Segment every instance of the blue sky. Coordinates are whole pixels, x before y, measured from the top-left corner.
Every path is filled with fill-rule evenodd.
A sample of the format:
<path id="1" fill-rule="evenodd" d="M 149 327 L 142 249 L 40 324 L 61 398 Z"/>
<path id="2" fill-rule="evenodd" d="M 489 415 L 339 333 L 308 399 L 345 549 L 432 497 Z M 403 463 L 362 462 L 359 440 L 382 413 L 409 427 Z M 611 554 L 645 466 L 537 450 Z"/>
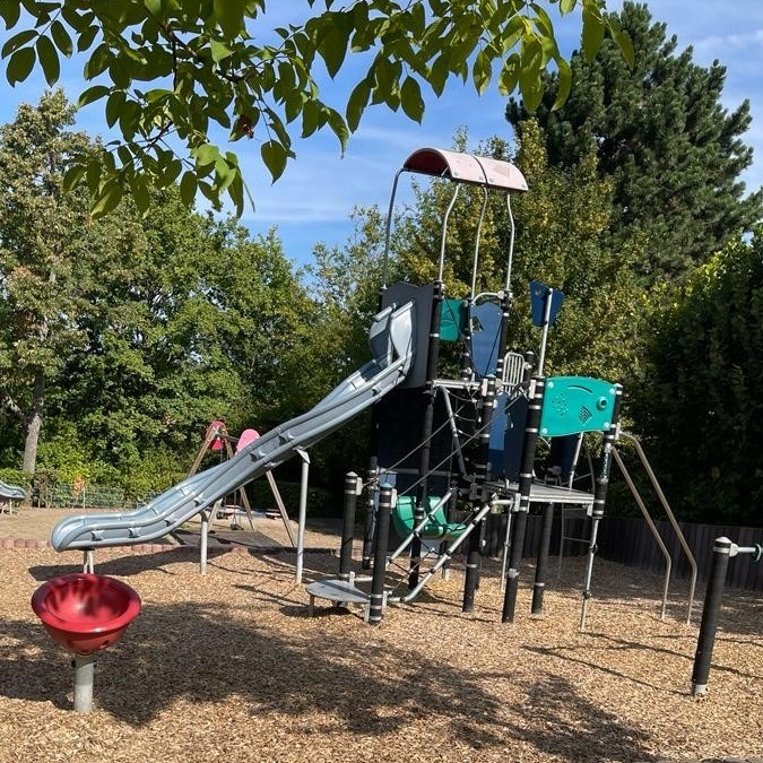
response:
<path id="1" fill-rule="evenodd" d="M 427 97 L 427 109 L 421 126 L 380 106 L 369 109 L 342 158 L 335 138 L 328 131 L 306 140 L 295 138 L 296 161 L 291 161 L 283 177 L 274 186 L 259 160 L 259 143 L 255 140 L 236 144 L 257 207 L 254 212 L 247 208 L 243 221 L 254 234 L 266 231 L 276 225 L 288 256 L 299 263 L 309 262 L 315 242 L 342 245 L 352 231 L 349 215 L 354 205 L 377 204 L 386 209 L 394 173 L 413 150 L 423 146 L 448 147 L 457 128 L 466 126 L 472 143 L 496 134 L 510 138 L 509 128 L 503 117 L 506 101 L 493 86 L 482 98 L 477 96 L 471 84 L 451 83 L 441 98 Z M 763 1 L 741 0 L 727 4 L 709 0 L 658 0 L 649 4 L 654 18 L 667 23 L 669 33 L 677 35 L 680 47 L 694 46 L 696 62 L 707 66 L 717 57 L 728 69 L 723 103 L 732 110 L 746 97 L 752 103 L 753 123 L 745 141 L 755 149 L 755 165 L 743 176 L 750 190 L 763 184 Z M 1 121 L 12 119 L 19 101 L 36 101 L 45 87 L 38 71 L 27 82 L 13 90 L 6 83 L 0 107 Z M 323 97 L 340 111 L 360 69 L 348 56 L 346 72 L 334 82 L 327 79 L 321 83 Z M 299 19 L 307 3 L 271 0 L 267 17 L 273 27 Z M 105 125 L 98 105 L 92 105 L 79 115 L 78 125 L 92 134 L 104 133 Z M 577 45 L 578 19 L 557 23 L 557 34 L 564 51 L 569 52 Z M 64 69 L 62 83 L 69 96 L 75 99 L 83 85 L 78 73 L 81 64 L 74 62 Z M 608 6 L 615 9 L 619 4 L 610 0 Z"/>

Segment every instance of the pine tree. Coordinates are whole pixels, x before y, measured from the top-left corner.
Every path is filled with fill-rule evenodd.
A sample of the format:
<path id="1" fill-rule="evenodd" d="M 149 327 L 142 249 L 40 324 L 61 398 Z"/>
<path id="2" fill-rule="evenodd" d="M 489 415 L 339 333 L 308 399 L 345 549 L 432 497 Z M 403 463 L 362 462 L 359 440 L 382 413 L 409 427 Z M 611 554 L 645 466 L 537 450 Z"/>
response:
<path id="1" fill-rule="evenodd" d="M 598 147 L 599 173 L 612 179 L 614 211 L 611 241 L 617 247 L 637 230 L 648 236 L 648 256 L 638 267 L 648 284 L 662 277 L 681 277 L 695 264 L 703 262 L 740 232 L 748 230 L 763 214 L 763 194 L 759 191 L 745 197 L 745 186 L 739 175 L 752 163 L 752 150 L 742 139 L 752 120 L 747 99 L 730 114 L 721 103 L 726 71 L 716 60 L 708 69 L 695 64 L 691 47 L 679 52 L 676 36 L 668 37 L 665 23 L 654 23 L 646 6 L 626 2 L 620 14 L 613 14 L 632 39 L 635 51 L 635 66 L 630 70 L 612 40 L 606 40 L 598 57 L 589 63 L 580 52 L 572 55 L 573 88 L 568 100 L 560 110 L 551 112 L 552 98 L 547 96 L 536 114 L 544 131 L 550 164 L 567 168 L 575 166 L 586 153 L 593 140 Z M 527 117 L 523 105 L 512 100 L 507 110 L 507 119 L 515 128 Z"/>

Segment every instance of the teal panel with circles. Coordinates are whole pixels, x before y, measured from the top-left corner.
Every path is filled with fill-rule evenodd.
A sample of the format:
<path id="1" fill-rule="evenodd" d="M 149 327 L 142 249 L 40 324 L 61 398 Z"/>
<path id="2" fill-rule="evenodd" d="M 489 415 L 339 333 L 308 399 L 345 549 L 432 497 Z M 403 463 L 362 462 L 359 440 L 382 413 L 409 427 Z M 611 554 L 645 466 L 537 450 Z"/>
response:
<path id="1" fill-rule="evenodd" d="M 575 376 L 547 377 L 540 427 L 540 435 L 546 437 L 555 437 L 576 434 L 584 432 L 608 431 L 612 425 L 617 386 L 605 380 Z"/>

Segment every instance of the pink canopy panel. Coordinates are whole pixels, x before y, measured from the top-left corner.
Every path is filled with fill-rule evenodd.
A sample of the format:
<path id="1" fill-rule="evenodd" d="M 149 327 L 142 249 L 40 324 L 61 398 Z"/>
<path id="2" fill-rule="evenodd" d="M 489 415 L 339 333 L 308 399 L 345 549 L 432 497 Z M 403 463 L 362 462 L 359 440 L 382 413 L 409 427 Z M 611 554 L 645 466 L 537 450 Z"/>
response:
<path id="1" fill-rule="evenodd" d="M 513 165 L 505 161 L 442 149 L 432 148 L 423 148 L 415 151 L 405 161 L 403 169 L 412 172 L 441 177 L 452 181 L 479 185 L 498 190 L 511 191 L 527 191 L 527 184 L 521 172 Z"/>

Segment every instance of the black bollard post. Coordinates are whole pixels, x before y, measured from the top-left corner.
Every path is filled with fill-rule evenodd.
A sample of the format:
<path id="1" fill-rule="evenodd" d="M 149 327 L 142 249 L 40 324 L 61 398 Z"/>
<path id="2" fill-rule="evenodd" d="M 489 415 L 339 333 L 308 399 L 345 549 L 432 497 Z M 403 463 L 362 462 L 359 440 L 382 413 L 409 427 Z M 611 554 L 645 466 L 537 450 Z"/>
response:
<path id="1" fill-rule="evenodd" d="M 341 545 L 340 549 L 339 576 L 341 580 L 349 580 L 352 566 L 352 558 L 355 526 L 356 508 L 359 478 L 354 472 L 346 474 L 344 492 L 344 509 Z"/>
<path id="2" fill-rule="evenodd" d="M 543 602 L 548 570 L 551 537 L 552 533 L 554 510 L 554 504 L 548 503 L 544 508 L 541 540 L 538 554 L 531 609 L 532 614 L 542 614 L 543 610 Z"/>
<path id="3" fill-rule="evenodd" d="M 523 443 L 519 479 L 519 501 L 512 542 L 502 614 L 502 622 L 513 622 L 519 585 L 519 571 L 523 555 L 535 458 L 545 387 L 545 378 L 540 376 L 531 376 L 529 407 Z"/>
<path id="4" fill-rule="evenodd" d="M 712 655 L 729 561 L 731 555 L 732 543 L 728 537 L 721 537 L 714 540 L 712 565 L 705 599 L 692 676 L 692 696 L 704 695 L 707 690 L 707 685 L 711 664 Z"/>
<path id="5" fill-rule="evenodd" d="M 392 493 L 392 488 L 385 486 L 380 489 L 376 534 L 376 542 L 371 592 L 370 597 L 369 624 L 379 624 L 383 618 L 384 598 L 384 586 L 391 515 Z"/>
<path id="6" fill-rule="evenodd" d="M 480 460 L 476 465 L 475 474 L 475 483 L 479 491 L 478 497 L 481 504 L 486 504 L 485 485 L 489 477 L 490 467 L 489 457 L 491 426 L 495 402 L 496 384 L 495 378 L 490 377 L 485 384 L 481 408 L 479 446 Z M 462 608 L 462 612 L 472 612 L 474 608 L 475 592 L 479 584 L 480 564 L 482 552 L 482 533 L 484 526 L 484 520 L 482 520 L 478 529 L 469 536 L 469 543 L 467 556 L 465 581 Z"/>

